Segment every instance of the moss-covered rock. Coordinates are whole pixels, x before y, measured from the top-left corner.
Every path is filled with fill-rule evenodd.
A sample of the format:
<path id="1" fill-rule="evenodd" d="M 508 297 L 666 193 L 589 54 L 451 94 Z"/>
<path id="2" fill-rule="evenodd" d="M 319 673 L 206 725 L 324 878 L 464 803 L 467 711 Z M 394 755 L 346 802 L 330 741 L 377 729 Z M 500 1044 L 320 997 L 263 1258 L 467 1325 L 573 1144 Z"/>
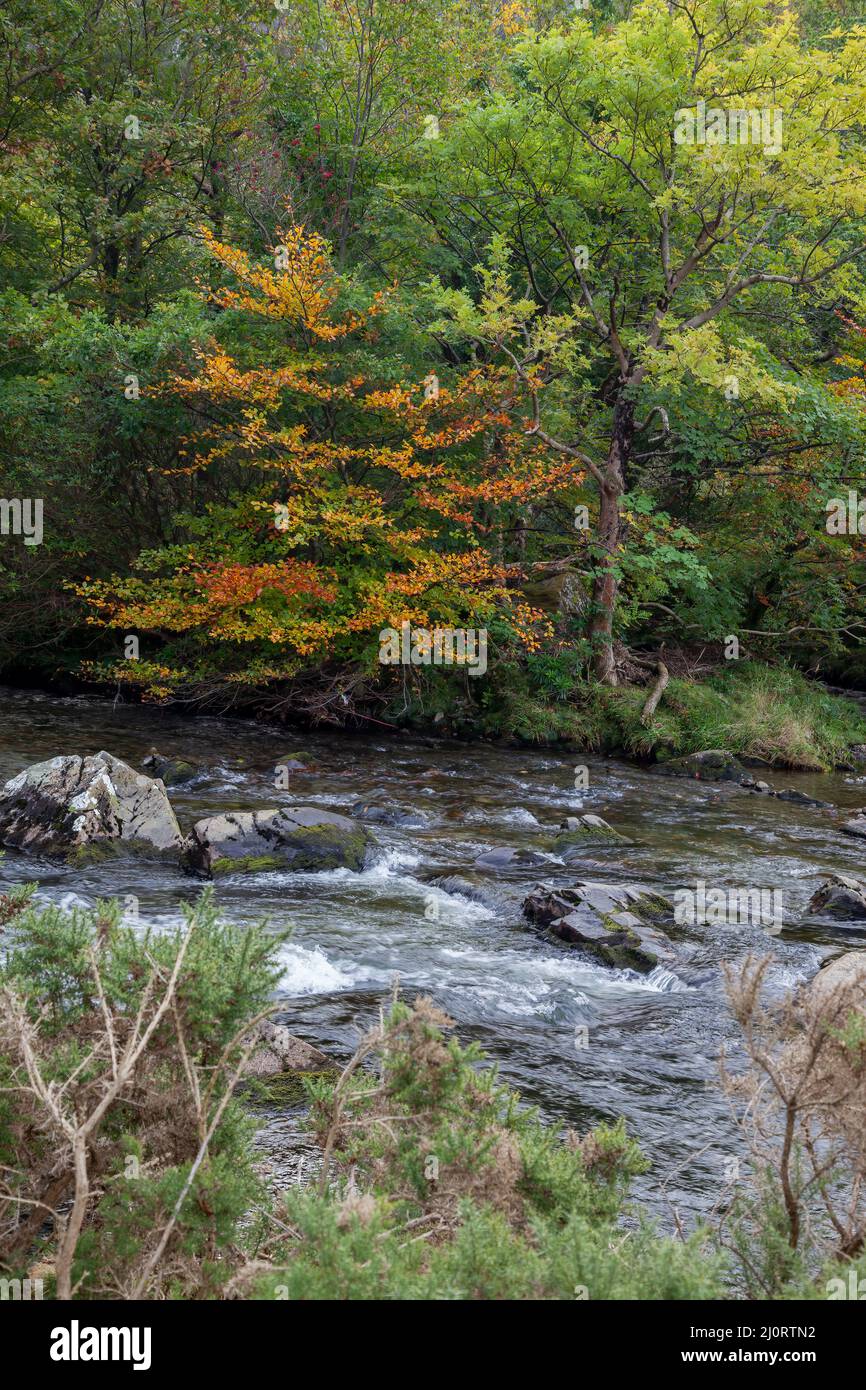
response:
<path id="1" fill-rule="evenodd" d="M 305 1077 L 336 1079 L 339 1069 L 328 1056 L 293 1034 L 283 1025 L 264 1019 L 255 1029 L 256 1045 L 246 1064 L 241 1082 L 246 1100 L 263 1104 L 292 1108 L 306 1103 Z"/>
<path id="2" fill-rule="evenodd" d="M 595 842 L 602 841 L 628 843 L 627 838 L 618 832 L 601 817 L 591 814 L 576 817 L 567 817 L 561 824 L 555 838 L 555 846 L 564 847 L 589 840 Z"/>
<path id="3" fill-rule="evenodd" d="M 656 774 L 667 776 L 689 777 L 699 780 L 740 782 L 746 775 L 744 766 L 730 751 L 714 749 L 688 754 L 684 756 L 669 758 L 657 764 L 653 769 Z"/>
<path id="4" fill-rule="evenodd" d="M 150 776 L 160 779 L 166 787 L 182 785 L 192 781 L 199 775 L 198 770 L 193 764 L 184 759 L 166 756 L 160 753 L 155 749 L 151 749 L 150 753 L 142 760 L 142 765 Z"/>
<path id="5" fill-rule="evenodd" d="M 207 878 L 232 873 L 252 873 L 276 869 L 289 869 L 293 871 L 319 871 L 344 867 L 359 872 L 363 867 L 368 849 L 374 841 L 369 831 L 349 818 L 313 807 L 291 807 L 257 812 L 229 812 L 198 821 L 184 843 L 183 864 L 188 871 Z"/>
<path id="6" fill-rule="evenodd" d="M 613 885 L 585 882 L 556 892 L 541 884 L 537 885 L 524 902 L 523 912 L 548 938 L 580 949 L 599 962 L 613 968 L 648 972 L 660 963 L 670 964 L 677 957 L 669 939 L 650 922 L 674 907 L 668 900 L 650 890 L 624 885 Z"/>

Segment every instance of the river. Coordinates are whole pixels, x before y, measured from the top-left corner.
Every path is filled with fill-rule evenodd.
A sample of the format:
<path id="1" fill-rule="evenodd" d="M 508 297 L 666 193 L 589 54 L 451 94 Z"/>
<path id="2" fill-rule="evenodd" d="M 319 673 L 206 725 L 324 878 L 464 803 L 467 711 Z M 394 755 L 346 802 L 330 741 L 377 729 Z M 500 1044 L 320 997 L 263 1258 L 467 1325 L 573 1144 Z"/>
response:
<path id="1" fill-rule="evenodd" d="M 182 715 L 88 696 L 65 697 L 0 689 L 0 781 L 55 754 L 110 752 L 137 767 L 150 748 L 189 760 L 201 771 L 194 783 L 169 790 L 182 827 L 217 811 L 304 803 L 344 811 L 363 798 L 424 820 L 424 826 L 372 827 L 379 845 L 364 872 L 241 875 L 220 880 L 216 890 L 223 915 L 240 923 L 265 918 L 276 928 L 293 927 L 283 952 L 279 1018 L 301 1037 L 344 1060 L 398 977 L 405 996 L 428 992 L 455 1019 L 461 1040 L 475 1039 L 551 1125 L 579 1129 L 623 1114 L 653 1165 L 634 1190 L 665 1231 L 673 1229 L 673 1207 L 688 1227 L 708 1211 L 723 1185 L 727 1161 L 741 1149 L 726 1103 L 714 1083 L 721 1046 L 736 1049 L 736 1032 L 728 1013 L 720 967 L 752 950 L 772 952 L 771 989 L 780 992 L 811 976 L 840 939 L 815 920 L 776 936 L 752 924 L 690 927 L 680 948 L 682 964 L 644 976 L 597 967 L 572 949 L 541 942 L 522 919 L 520 901 L 537 880 L 564 886 L 578 878 L 642 883 L 668 894 L 701 881 L 715 887 L 776 889 L 795 923 L 825 870 L 863 875 L 864 843 L 839 834 L 833 813 L 749 793 L 736 786 L 658 777 L 646 768 L 615 759 L 402 738 L 379 729 L 363 738 L 335 732 L 300 733 L 246 721 Z M 98 897 L 135 897 L 141 919 L 155 925 L 173 923 L 201 886 L 169 866 L 112 860 L 77 870 L 8 851 L 0 866 L 0 886 L 37 879 L 43 897 L 91 903 Z M 551 851 L 550 830 L 566 816 L 584 812 L 601 814 L 633 843 L 589 846 L 567 865 L 556 853 L 542 869 L 471 869 L 475 857 L 494 846 Z M 776 788 L 793 787 L 845 810 L 866 803 L 866 771 L 828 775 L 757 772 Z M 278 1169 L 298 1147 L 297 1117 L 269 1114 L 264 1139 Z M 432 888 L 431 877 L 465 871 L 499 900 L 488 906 Z M 275 765 L 293 755 L 309 770 L 290 774 L 289 790 L 275 791 Z M 575 790 L 575 764 L 588 767 L 588 788 Z"/>

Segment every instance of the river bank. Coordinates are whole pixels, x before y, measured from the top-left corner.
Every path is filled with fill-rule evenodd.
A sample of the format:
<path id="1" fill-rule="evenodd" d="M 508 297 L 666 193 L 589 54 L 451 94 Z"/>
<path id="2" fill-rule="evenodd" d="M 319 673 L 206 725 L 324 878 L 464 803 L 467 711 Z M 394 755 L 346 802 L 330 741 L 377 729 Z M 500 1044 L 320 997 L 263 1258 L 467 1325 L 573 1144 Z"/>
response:
<path id="1" fill-rule="evenodd" d="M 300 713 L 286 690 L 213 689 L 208 698 L 168 699 L 161 706 L 144 697 L 131 669 L 128 681 L 113 687 L 64 674 L 53 679 L 25 670 L 0 678 L 7 689 L 40 690 L 50 697 L 102 699 L 147 710 L 165 709 L 173 719 L 190 720 L 211 717 L 258 723 L 303 739 L 308 731 L 327 729 L 364 737 L 407 737 L 434 747 L 486 745 L 592 753 L 652 763 L 717 747 L 760 765 L 819 772 L 854 766 L 859 745 L 866 747 L 866 692 L 825 685 L 788 666 L 752 661 L 707 661 L 694 676 L 689 661 L 682 650 L 666 655 L 671 672 L 650 718 L 644 713 L 654 677 L 647 674 L 644 682 L 605 686 L 578 676 L 567 653 L 498 671 L 496 681 L 472 680 L 455 672 L 409 670 L 397 697 L 384 687 L 362 707 L 357 701 L 336 707 L 318 724 Z"/>

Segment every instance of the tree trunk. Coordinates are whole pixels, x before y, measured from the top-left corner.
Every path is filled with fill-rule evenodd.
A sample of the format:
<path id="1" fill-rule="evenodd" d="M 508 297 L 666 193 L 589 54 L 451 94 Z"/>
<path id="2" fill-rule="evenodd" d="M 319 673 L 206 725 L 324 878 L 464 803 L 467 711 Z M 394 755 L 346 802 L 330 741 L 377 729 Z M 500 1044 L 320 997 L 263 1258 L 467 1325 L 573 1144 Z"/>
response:
<path id="1" fill-rule="evenodd" d="M 611 438 L 601 491 L 597 541 L 596 576 L 593 589 L 593 607 L 588 634 L 593 646 L 593 668 L 596 678 L 605 684 L 617 685 L 617 678 L 613 650 L 613 632 L 618 586 L 615 570 L 621 526 L 619 504 L 626 487 L 627 468 L 632 448 L 635 426 L 635 403 L 622 389 L 615 405 Z"/>

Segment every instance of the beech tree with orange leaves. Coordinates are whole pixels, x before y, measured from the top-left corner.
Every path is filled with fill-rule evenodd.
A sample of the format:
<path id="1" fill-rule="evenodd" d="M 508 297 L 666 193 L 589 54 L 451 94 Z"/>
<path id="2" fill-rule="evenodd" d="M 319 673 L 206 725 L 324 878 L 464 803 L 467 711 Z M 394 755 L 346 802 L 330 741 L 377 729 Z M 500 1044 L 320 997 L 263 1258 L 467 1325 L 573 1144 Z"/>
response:
<path id="1" fill-rule="evenodd" d="M 77 590 L 90 606 L 92 623 L 159 637 L 159 659 L 117 663 L 112 676 L 143 686 L 154 697 L 229 685 L 238 691 L 295 681 L 299 701 L 323 715 L 337 705 L 343 715 L 352 690 L 377 673 L 378 631 L 407 621 L 414 625 L 483 626 L 495 621 L 504 644 L 536 649 L 548 620 L 520 596 L 520 571 L 502 553 L 501 532 L 516 508 L 528 500 L 571 488 L 583 476 L 572 460 L 553 457 L 525 433 L 523 385 L 511 367 L 471 364 L 440 379 L 432 369 L 419 381 L 376 377 L 373 350 L 384 319 L 400 310 L 397 291 L 378 292 L 356 307 L 357 289 L 336 272 L 325 240 L 293 223 L 281 233 L 269 265 L 201 230 L 218 275 L 204 292 L 215 313 L 215 336 L 190 372 L 176 372 L 156 390 L 183 400 L 191 421 L 176 472 L 222 482 L 221 500 L 182 520 L 190 540 L 141 555 L 131 575 L 82 582 Z M 304 674 L 325 668 L 334 679 L 305 690 Z M 236 346 L 227 347 L 220 325 L 230 327 Z"/>

